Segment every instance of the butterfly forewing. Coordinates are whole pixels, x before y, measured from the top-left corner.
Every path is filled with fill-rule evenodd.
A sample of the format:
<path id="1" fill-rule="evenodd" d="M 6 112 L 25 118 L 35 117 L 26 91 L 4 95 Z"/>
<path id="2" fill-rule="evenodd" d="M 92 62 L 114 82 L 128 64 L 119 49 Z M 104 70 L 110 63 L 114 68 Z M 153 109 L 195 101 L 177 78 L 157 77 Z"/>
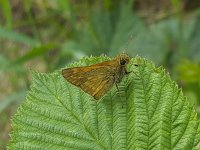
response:
<path id="1" fill-rule="evenodd" d="M 62 73 L 65 79 L 69 81 L 71 83 L 81 88 L 82 90 L 91 95 L 96 99 L 98 100 L 99 99 L 109 90 L 110 90 L 114 82 L 114 77 L 112 74 L 112 68 L 111 66 L 95 65 L 94 66 L 70 68 L 62 70 Z"/>

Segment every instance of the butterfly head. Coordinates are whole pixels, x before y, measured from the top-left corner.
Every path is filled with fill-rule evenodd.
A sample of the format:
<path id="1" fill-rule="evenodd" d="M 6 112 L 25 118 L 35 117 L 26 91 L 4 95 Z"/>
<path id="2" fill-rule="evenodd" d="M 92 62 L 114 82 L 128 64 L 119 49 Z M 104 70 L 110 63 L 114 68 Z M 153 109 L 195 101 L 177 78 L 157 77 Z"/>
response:
<path id="1" fill-rule="evenodd" d="M 117 57 L 119 64 L 119 65 L 124 66 L 128 64 L 130 59 L 130 58 L 127 54 L 123 53 L 121 54 Z"/>

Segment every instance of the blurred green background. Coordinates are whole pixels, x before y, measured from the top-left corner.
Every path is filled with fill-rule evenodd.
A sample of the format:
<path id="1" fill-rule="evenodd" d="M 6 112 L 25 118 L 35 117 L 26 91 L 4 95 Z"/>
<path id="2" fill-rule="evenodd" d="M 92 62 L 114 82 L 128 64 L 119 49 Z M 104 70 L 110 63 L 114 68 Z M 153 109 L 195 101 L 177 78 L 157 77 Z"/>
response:
<path id="1" fill-rule="evenodd" d="M 170 74 L 173 79 L 182 87 L 185 94 L 197 109 L 200 113 L 200 13 L 200 0 L 168 0 L 170 1 L 162 0 L 158 1 L 154 0 L 147 0 L 143 1 L 137 0 L 103 0 L 99 1 L 85 0 L 12 0 L 0 0 L 0 149 L 4 149 L 9 139 L 9 133 L 11 129 L 11 118 L 21 103 L 25 100 L 25 96 L 31 84 L 31 71 L 45 72 L 49 73 L 85 56 L 106 54 L 112 57 L 125 50 L 129 55 L 133 57 L 137 55 L 150 59 L 158 66 L 163 65 Z"/>

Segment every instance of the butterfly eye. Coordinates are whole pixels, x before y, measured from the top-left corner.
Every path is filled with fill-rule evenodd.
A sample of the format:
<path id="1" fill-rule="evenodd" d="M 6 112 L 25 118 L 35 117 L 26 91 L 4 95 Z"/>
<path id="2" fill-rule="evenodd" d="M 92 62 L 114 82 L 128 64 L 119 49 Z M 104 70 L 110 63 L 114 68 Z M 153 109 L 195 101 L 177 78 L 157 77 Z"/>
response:
<path id="1" fill-rule="evenodd" d="M 122 59 L 120 59 L 120 65 L 125 65 L 126 64 L 126 60 Z"/>

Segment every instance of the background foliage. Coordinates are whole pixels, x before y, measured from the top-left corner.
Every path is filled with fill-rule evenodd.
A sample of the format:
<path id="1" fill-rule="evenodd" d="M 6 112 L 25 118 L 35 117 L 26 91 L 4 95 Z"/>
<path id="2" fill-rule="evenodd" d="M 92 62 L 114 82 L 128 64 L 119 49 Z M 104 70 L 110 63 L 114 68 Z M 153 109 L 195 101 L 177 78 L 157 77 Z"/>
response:
<path id="1" fill-rule="evenodd" d="M 158 2 L 153 0 L 140 1 L 138 0 L 121 1 L 107 0 L 103 1 L 59 0 L 55 1 L 39 0 L 29 0 L 25 1 L 17 0 L 0 0 L 0 102 L 0 149 L 4 149 L 9 138 L 8 133 L 10 130 L 10 117 L 15 113 L 17 108 L 25 98 L 25 92 L 29 87 L 31 79 L 30 73 L 32 69 L 41 72 L 51 72 L 56 69 L 63 67 L 68 63 L 87 55 L 100 55 L 103 53 L 113 56 L 124 50 L 128 52 L 131 56 L 139 55 L 151 59 L 158 65 L 163 65 L 170 73 L 173 79 L 177 81 L 199 112 L 200 96 L 200 49 L 200 28 L 200 1 L 187 1 L 174 0 L 168 1 L 162 0 Z"/>

